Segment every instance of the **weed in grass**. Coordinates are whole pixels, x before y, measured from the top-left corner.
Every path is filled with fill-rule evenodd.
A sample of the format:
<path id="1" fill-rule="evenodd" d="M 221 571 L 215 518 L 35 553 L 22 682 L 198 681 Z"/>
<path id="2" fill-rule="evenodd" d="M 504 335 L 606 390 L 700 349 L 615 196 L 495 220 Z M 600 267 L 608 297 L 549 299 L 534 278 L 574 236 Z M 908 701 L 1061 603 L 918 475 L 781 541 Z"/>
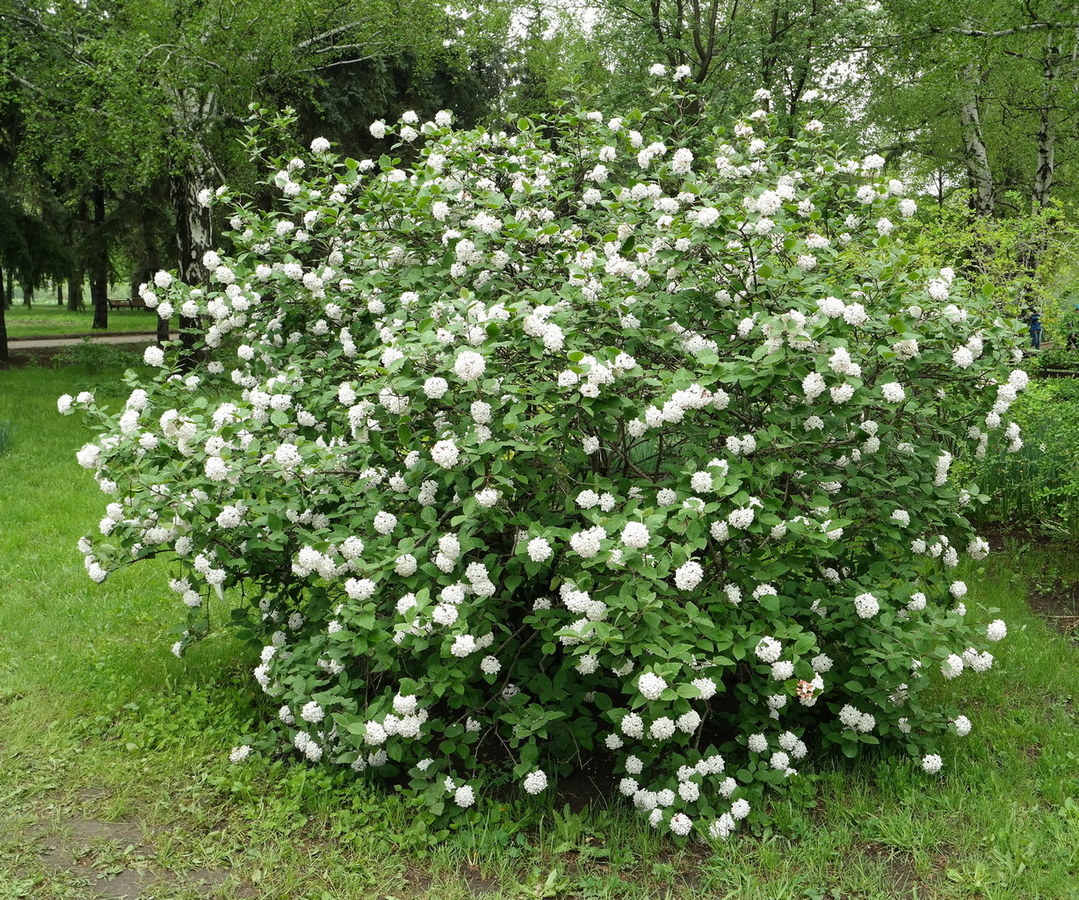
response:
<path id="1" fill-rule="evenodd" d="M 0 454 L 6 453 L 12 445 L 14 428 L 11 420 L 0 420 Z"/>

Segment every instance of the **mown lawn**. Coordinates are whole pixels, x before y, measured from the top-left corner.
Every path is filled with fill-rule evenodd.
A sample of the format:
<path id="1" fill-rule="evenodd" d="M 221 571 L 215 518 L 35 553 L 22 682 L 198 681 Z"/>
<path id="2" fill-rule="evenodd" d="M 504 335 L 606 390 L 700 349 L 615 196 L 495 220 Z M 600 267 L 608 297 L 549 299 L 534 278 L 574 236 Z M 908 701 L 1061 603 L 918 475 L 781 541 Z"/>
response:
<path id="1" fill-rule="evenodd" d="M 18 303 L 6 312 L 5 319 L 9 338 L 92 333 L 93 312 L 89 305 L 84 312 L 71 312 L 62 307 L 47 303 L 36 304 L 28 309 Z M 119 309 L 108 311 L 109 332 L 153 332 L 156 328 L 157 317 L 149 311 L 142 309 Z"/>
<path id="2" fill-rule="evenodd" d="M 0 421 L 12 422 L 12 442 L 0 464 L 0 898 L 81 898 L 101 894 L 148 898 L 465 898 L 738 898 L 772 900 L 979 898 L 1069 900 L 1079 892 L 1079 648 L 1028 610 L 1024 596 L 1048 576 L 1069 590 L 1079 584 L 1079 555 L 1070 547 L 1012 545 L 963 575 L 971 586 L 968 607 L 999 606 L 1010 627 L 992 673 L 947 684 L 975 724 L 972 735 L 945 744 L 945 772 L 931 779 L 904 759 L 889 757 L 849 765 L 821 761 L 804 767 L 803 787 L 796 798 L 778 800 L 754 829 L 714 851 L 703 845 L 680 849 L 613 802 L 579 814 L 563 811 L 563 799 L 548 798 L 540 828 L 518 832 L 482 816 L 435 846 L 401 797 L 327 771 L 273 759 L 230 766 L 227 751 L 255 725 L 261 706 L 245 660 L 226 637 L 204 642 L 180 662 L 168 652 L 180 611 L 166 585 L 167 563 L 141 565 L 95 585 L 85 577 L 75 542 L 103 516 L 104 499 L 72 456 L 88 435 L 77 419 L 55 415 L 55 396 L 99 383 L 98 396 L 123 397 L 113 374 L 93 376 L 71 369 L 0 371 Z"/>

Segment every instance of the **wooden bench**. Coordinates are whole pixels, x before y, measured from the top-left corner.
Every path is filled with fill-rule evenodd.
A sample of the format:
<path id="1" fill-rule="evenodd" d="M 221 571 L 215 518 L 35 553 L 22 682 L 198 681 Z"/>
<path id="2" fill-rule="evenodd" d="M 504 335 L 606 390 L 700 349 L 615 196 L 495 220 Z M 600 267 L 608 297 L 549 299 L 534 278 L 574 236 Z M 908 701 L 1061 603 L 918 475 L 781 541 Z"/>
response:
<path id="1" fill-rule="evenodd" d="M 147 309 L 146 305 L 140 297 L 126 300 L 115 300 L 111 299 L 107 300 L 108 305 L 110 310 L 123 309 Z"/>

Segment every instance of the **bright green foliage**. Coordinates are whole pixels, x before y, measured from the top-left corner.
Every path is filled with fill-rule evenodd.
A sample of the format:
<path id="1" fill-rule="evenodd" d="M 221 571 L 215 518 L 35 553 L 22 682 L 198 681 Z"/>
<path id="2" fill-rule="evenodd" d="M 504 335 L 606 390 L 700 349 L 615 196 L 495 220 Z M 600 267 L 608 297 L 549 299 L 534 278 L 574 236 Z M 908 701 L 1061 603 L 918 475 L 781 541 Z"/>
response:
<path id="1" fill-rule="evenodd" d="M 917 251 L 939 265 L 961 259 L 964 275 L 980 290 L 992 292 L 1000 311 L 1018 320 L 1032 307 L 1040 312 L 1047 335 L 1053 334 L 1056 342 L 1066 329 L 1065 321 L 1075 302 L 1067 294 L 1075 278 L 1072 269 L 1075 248 L 1079 234 L 1061 204 L 1056 203 L 1022 217 L 986 217 L 977 215 L 966 201 L 969 195 L 962 192 L 940 204 L 925 203 L 919 214 L 919 227 L 913 239 Z"/>
<path id="2" fill-rule="evenodd" d="M 1036 381 L 1014 409 L 1016 420 L 1023 428 L 1025 443 L 1022 450 L 1015 454 L 991 453 L 977 465 L 977 478 L 983 489 L 995 498 L 982 513 L 998 526 L 1024 526 L 1044 533 L 1067 536 L 1073 540 L 1079 536 L 1079 382 L 1074 377 Z"/>

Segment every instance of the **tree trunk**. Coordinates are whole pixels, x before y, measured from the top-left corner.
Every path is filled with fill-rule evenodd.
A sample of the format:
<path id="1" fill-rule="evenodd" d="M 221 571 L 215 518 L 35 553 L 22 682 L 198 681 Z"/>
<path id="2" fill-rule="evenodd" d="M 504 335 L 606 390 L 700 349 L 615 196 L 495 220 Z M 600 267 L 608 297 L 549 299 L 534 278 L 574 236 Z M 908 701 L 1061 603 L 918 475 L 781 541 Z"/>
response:
<path id="1" fill-rule="evenodd" d="M 1044 91 L 1042 104 L 1039 109 L 1039 126 L 1037 136 L 1037 152 L 1032 195 L 1032 206 L 1035 210 L 1044 207 L 1048 204 L 1050 190 L 1054 182 L 1055 168 L 1055 131 L 1052 113 L 1055 105 L 1060 65 L 1060 52 L 1056 42 L 1056 36 L 1050 32 L 1042 62 Z"/>
<path id="2" fill-rule="evenodd" d="M 157 237 L 155 233 L 153 217 L 148 206 L 144 206 L 142 212 L 142 232 L 144 259 L 147 275 L 146 281 L 151 283 L 154 276 L 161 267 Z M 159 345 L 168 341 L 170 337 L 170 319 L 156 315 L 156 338 Z"/>
<path id="3" fill-rule="evenodd" d="M 8 303 L 9 295 L 4 289 L 5 283 L 2 269 L 0 269 L 0 363 L 6 363 L 9 359 L 6 323 L 6 310 Z"/>
<path id="4" fill-rule="evenodd" d="M 961 78 L 964 93 L 960 113 L 964 151 L 964 161 L 973 191 L 972 204 L 977 213 L 984 216 L 992 216 L 994 209 L 993 178 L 983 137 L 980 116 L 979 98 L 977 92 L 980 79 L 977 68 L 971 64 L 964 68 Z"/>
<path id="5" fill-rule="evenodd" d="M 68 286 L 67 307 L 68 311 L 75 312 L 80 312 L 84 310 L 83 289 L 83 273 L 80 269 L 68 278 Z"/>
<path id="6" fill-rule="evenodd" d="M 31 309 L 34 297 L 34 288 L 30 285 L 26 283 L 22 283 L 23 299 L 23 306 Z"/>
<path id="7" fill-rule="evenodd" d="M 6 308 L 11 308 L 13 303 L 13 294 L 14 290 L 13 275 L 9 268 L 6 278 L 6 289 L 5 298 Z"/>
<path id="8" fill-rule="evenodd" d="M 93 330 L 108 330 L 108 249 L 103 232 L 105 217 L 105 193 L 102 186 L 96 185 L 92 192 L 94 238 L 89 261 L 91 302 L 93 307 Z"/>
<path id="9" fill-rule="evenodd" d="M 211 190 L 209 176 L 204 172 L 189 170 L 183 176 L 173 177 L 170 186 L 175 215 L 177 258 L 177 268 L 181 281 L 188 285 L 206 287 L 208 283 L 207 273 L 203 261 L 204 254 L 211 248 L 211 221 L 209 208 L 200 201 L 200 194 Z M 181 354 L 185 356 L 191 354 L 201 333 L 199 320 L 181 317 L 179 322 Z"/>
<path id="10" fill-rule="evenodd" d="M 55 283 L 57 294 L 57 303 L 58 307 L 64 307 L 64 294 L 63 281 L 58 278 Z"/>

